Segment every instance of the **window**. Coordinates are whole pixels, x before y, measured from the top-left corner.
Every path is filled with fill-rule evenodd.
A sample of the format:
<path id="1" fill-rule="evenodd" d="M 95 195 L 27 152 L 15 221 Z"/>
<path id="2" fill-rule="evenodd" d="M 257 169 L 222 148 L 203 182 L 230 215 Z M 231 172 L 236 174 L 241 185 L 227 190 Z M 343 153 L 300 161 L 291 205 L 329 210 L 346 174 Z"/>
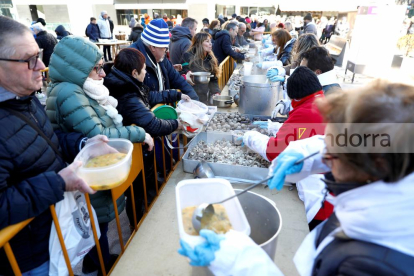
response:
<path id="1" fill-rule="evenodd" d="M 133 16 L 137 19 L 138 19 L 138 23 L 140 22 L 140 18 L 146 13 L 148 13 L 148 10 L 146 9 L 141 9 L 139 10 L 136 9 L 132 10 L 116 10 L 117 19 L 118 21 L 118 25 L 126 25 L 128 26 L 130 21 Z"/>

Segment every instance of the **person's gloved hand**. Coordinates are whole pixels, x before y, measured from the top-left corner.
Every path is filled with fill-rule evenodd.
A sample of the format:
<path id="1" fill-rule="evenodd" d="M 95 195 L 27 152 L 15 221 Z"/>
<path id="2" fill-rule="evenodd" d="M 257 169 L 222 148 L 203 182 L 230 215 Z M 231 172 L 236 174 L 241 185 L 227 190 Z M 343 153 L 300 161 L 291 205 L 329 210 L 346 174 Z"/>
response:
<path id="1" fill-rule="evenodd" d="M 264 48 L 268 48 L 272 46 L 268 44 L 264 44 Z"/>
<path id="2" fill-rule="evenodd" d="M 276 105 L 271 115 L 271 119 L 276 118 L 278 113 L 282 115 L 287 115 L 291 110 L 291 102 L 288 100 L 280 100 Z"/>
<path id="3" fill-rule="evenodd" d="M 285 80 L 285 78 L 284 77 L 279 75 L 279 70 L 276 68 L 272 68 L 267 71 L 266 77 L 272 82 L 279 82 L 277 81 L 284 82 Z"/>
<path id="4" fill-rule="evenodd" d="M 266 43 L 266 39 L 264 37 L 262 40 L 263 45 L 264 44 Z"/>
<path id="5" fill-rule="evenodd" d="M 253 125 L 260 127 L 258 128 L 267 129 L 268 127 L 268 121 L 257 121 L 253 122 Z"/>
<path id="6" fill-rule="evenodd" d="M 224 235 L 219 235 L 212 231 L 203 228 L 200 232 L 200 236 L 205 238 L 207 242 L 197 245 L 193 250 L 184 240 L 180 240 L 181 247 L 178 251 L 178 253 L 184 256 L 189 258 L 191 260 L 190 265 L 195 266 L 208 266 L 215 258 L 215 252 L 220 249 L 220 241 L 224 239 Z"/>
<path id="7" fill-rule="evenodd" d="M 286 175 L 297 173 L 301 171 L 303 166 L 303 162 L 299 163 L 300 164 L 295 164 L 295 162 L 303 158 L 304 158 L 303 154 L 292 150 L 285 150 L 274 160 L 272 162 L 272 166 L 268 169 L 270 170 L 269 174 L 273 173 L 273 178 L 268 181 L 268 185 L 270 189 L 274 189 L 281 190 L 285 181 Z M 274 167 L 274 163 L 276 164 Z"/>
<path id="8" fill-rule="evenodd" d="M 263 65 L 263 63 L 257 63 L 256 66 L 257 67 L 261 69 L 262 69 Z"/>
<path id="9" fill-rule="evenodd" d="M 189 71 L 188 71 L 186 75 L 186 79 L 187 83 L 188 83 L 192 86 L 196 85 L 195 84 L 192 79 L 191 77 L 192 77 L 191 73 L 193 72 Z"/>
<path id="10" fill-rule="evenodd" d="M 240 146 L 243 147 L 245 146 L 243 139 L 243 136 L 239 137 L 235 140 L 239 143 L 241 142 Z"/>

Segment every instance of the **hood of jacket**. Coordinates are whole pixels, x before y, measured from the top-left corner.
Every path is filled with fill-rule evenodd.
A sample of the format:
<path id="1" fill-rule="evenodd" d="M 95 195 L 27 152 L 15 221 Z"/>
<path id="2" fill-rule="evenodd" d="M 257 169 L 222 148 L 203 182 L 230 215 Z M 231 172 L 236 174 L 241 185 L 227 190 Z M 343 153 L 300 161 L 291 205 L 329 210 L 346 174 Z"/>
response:
<path id="1" fill-rule="evenodd" d="M 56 34 L 59 36 L 67 36 L 68 34 L 64 26 L 63 25 L 59 25 L 55 30 Z"/>
<path id="2" fill-rule="evenodd" d="M 132 27 L 132 32 L 141 33 L 143 32 L 143 27 L 134 27 L 133 29 Z"/>
<path id="3" fill-rule="evenodd" d="M 222 30 L 218 32 L 217 32 L 215 36 L 216 41 L 217 40 L 221 37 L 228 36 L 231 38 L 229 32 L 226 30 Z"/>
<path id="4" fill-rule="evenodd" d="M 341 225 L 340 227 L 348 237 L 359 240 L 375 243 L 401 252 L 414 257 L 414 220 L 412 219 L 414 207 L 414 173 L 412 173 L 396 183 L 387 183 L 379 181 L 356 188 L 340 194 L 336 198 L 334 205 L 336 215 Z"/>
<path id="5" fill-rule="evenodd" d="M 171 31 L 172 36 L 171 39 L 173 41 L 177 41 L 181 39 L 192 39 L 192 36 L 189 28 L 187 27 L 175 26 Z"/>
<path id="6" fill-rule="evenodd" d="M 49 65 L 49 75 L 52 81 L 52 85 L 56 83 L 67 82 L 75 84 L 82 87 L 86 79 L 93 68 L 102 58 L 103 54 L 95 44 L 80 37 L 66 36 L 55 46 Z"/>

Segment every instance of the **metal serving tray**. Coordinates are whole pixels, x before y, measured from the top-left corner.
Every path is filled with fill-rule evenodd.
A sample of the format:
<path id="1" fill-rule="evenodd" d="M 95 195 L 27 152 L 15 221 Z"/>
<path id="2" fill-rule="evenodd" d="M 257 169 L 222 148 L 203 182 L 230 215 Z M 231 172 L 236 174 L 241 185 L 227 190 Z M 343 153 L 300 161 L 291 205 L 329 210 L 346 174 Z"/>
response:
<path id="1" fill-rule="evenodd" d="M 268 176 L 268 169 L 266 168 L 249 167 L 245 166 L 224 164 L 220 163 L 214 163 L 208 162 L 213 171 L 216 176 L 232 177 L 250 180 L 262 180 Z M 189 154 L 199 141 L 204 141 L 208 143 L 212 143 L 218 140 L 223 140 L 232 141 L 232 133 L 205 132 L 201 132 L 192 139 L 188 148 L 185 154 L 182 159 L 184 172 L 193 173 L 194 169 L 199 163 L 199 161 L 189 159 Z"/>

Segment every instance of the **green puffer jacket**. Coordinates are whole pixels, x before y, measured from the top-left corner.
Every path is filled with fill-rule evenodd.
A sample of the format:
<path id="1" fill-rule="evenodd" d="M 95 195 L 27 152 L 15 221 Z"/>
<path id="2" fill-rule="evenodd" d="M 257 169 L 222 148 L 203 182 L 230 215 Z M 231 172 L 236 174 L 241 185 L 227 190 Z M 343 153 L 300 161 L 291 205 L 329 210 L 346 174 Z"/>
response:
<path id="1" fill-rule="evenodd" d="M 80 132 L 88 137 L 92 137 L 98 134 L 103 134 L 111 138 L 124 138 L 128 139 L 132 142 L 143 142 L 145 138 L 145 131 L 141 128 L 133 126 L 121 127 L 117 128 L 110 117 L 106 115 L 106 111 L 94 100 L 88 97 L 84 92 L 82 87 L 86 79 L 93 68 L 102 59 L 102 53 L 96 45 L 80 37 L 67 36 L 62 39 L 55 48 L 50 60 L 49 69 L 49 75 L 52 81 L 51 85 L 48 88 L 48 96 L 46 109 L 48 117 L 53 125 L 54 129 L 60 129 L 66 132 Z M 114 219 L 115 214 L 110 191 L 101 191 L 90 196 L 92 204 L 97 214 L 99 223 L 109 222 Z M 116 199 L 119 213 L 125 208 L 125 196 Z"/>

